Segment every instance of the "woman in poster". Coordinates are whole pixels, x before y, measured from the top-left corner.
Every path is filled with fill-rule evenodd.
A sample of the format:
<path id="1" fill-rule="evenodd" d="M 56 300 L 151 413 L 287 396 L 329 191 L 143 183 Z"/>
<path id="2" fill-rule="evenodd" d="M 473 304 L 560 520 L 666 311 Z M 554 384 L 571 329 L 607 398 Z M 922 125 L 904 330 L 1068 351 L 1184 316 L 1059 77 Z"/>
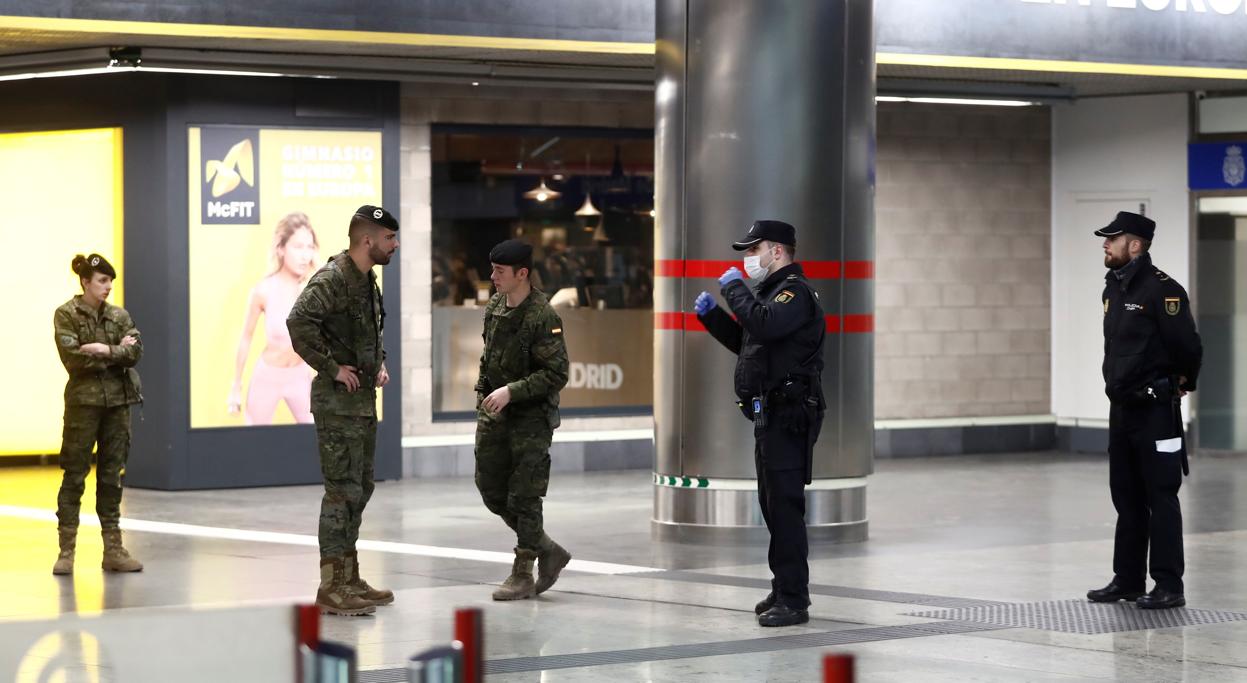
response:
<path id="1" fill-rule="evenodd" d="M 244 411 L 241 400 L 243 376 L 258 319 L 263 315 L 266 344 L 258 359 L 250 380 L 245 409 L 245 420 L 248 425 L 271 425 L 279 402 L 284 400 L 297 423 L 313 423 L 310 407 L 311 370 L 293 350 L 286 326 L 286 319 L 295 300 L 313 273 L 319 245 L 306 213 L 294 212 L 283 217 L 276 226 L 270 255 L 272 270 L 252 290 L 244 325 L 237 349 L 234 383 L 229 396 L 229 413 L 235 415 Z"/>

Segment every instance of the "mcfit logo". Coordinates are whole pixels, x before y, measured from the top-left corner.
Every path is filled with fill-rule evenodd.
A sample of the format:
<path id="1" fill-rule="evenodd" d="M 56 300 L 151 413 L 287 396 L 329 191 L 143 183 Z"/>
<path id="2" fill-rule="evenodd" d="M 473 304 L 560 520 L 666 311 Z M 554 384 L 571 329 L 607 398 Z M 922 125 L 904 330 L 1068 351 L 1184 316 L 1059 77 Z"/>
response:
<path id="1" fill-rule="evenodd" d="M 201 185 L 202 224 L 255 224 L 259 219 L 259 171 L 257 161 L 259 133 L 258 129 L 231 127 L 205 127 L 200 130 L 201 159 L 205 162 Z"/>

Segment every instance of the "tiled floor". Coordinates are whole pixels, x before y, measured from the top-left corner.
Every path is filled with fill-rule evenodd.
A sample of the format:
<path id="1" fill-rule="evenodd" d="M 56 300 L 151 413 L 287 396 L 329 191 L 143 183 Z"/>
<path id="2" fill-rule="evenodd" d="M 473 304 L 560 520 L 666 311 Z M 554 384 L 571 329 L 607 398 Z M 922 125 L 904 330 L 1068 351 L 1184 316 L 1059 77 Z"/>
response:
<path id="1" fill-rule="evenodd" d="M 671 545 L 650 541 L 651 486 L 648 471 L 554 477 L 546 507 L 547 529 L 583 562 L 538 600 L 501 604 L 489 601 L 492 585 L 506 576 L 513 537 L 482 506 L 470 479 L 380 483 L 366 517 L 362 537 L 379 543 L 360 553 L 367 579 L 396 590 L 397 603 L 368 618 L 325 618 L 323 635 L 357 647 L 365 681 L 404 681 L 397 669 L 414 652 L 449 641 L 456 606 L 484 608 L 489 679 L 503 681 L 816 681 L 823 652 L 855 653 L 861 681 L 1039 681 L 1044 680 L 1247 681 L 1247 494 L 1247 471 L 1236 457 L 1197 458 L 1181 492 L 1186 518 L 1187 597 L 1191 608 L 1170 623 L 1194 623 L 1214 612 L 1220 622 L 1089 634 L 1056 630 L 942 620 L 911 615 L 999 602 L 1012 612 L 1041 609 L 1031 604 L 1075 600 L 1110 577 L 1113 522 L 1105 458 L 1044 453 L 879 462 L 869 485 L 871 540 L 861 544 L 816 547 L 811 552 L 812 620 L 807 626 L 777 630 L 757 627 L 751 609 L 765 593 L 765 548 Z M 49 574 L 56 552 L 53 507 L 58 470 L 9 468 L 0 472 L 0 619 L 50 618 L 63 613 L 309 601 L 317 583 L 316 529 L 319 494 L 316 486 L 188 493 L 127 490 L 124 515 L 147 530 L 128 532 L 129 546 L 148 568 L 139 575 L 102 576 L 98 569 L 99 535 L 84 527 L 77 571 L 71 580 Z M 236 538 L 231 529 L 287 534 Z M 1110 618 L 1111 614 L 1082 610 L 1081 617 Z"/>

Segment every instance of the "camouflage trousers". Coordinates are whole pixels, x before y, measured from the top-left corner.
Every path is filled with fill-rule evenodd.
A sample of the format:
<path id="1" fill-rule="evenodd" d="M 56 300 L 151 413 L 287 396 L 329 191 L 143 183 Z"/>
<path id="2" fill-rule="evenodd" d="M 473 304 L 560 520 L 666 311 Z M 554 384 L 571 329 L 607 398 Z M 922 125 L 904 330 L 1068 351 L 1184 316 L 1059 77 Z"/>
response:
<path id="1" fill-rule="evenodd" d="M 90 471 L 92 449 L 98 444 L 96 479 L 96 511 L 103 529 L 119 529 L 122 478 L 131 443 L 130 410 L 129 405 L 109 407 L 97 406 L 65 405 L 62 444 L 59 459 L 63 477 L 57 500 L 57 517 L 60 528 L 76 528 L 79 523 L 81 499 L 85 489 L 85 481 Z"/>
<path id="2" fill-rule="evenodd" d="M 475 440 L 475 481 L 487 508 L 502 519 L 516 533 L 518 547 L 536 551 L 544 533 L 542 499 L 547 493 L 550 469 L 549 449 L 553 432 L 544 412 L 532 416 L 509 414 L 510 406 L 499 415 L 491 415 L 479 410 Z"/>
<path id="3" fill-rule="evenodd" d="M 374 464 L 377 421 L 375 417 L 350 416 L 314 413 L 320 460 L 325 491 L 321 506 L 318 534 L 320 553 L 323 558 L 340 556 L 355 549 L 364 510 L 374 490 Z"/>

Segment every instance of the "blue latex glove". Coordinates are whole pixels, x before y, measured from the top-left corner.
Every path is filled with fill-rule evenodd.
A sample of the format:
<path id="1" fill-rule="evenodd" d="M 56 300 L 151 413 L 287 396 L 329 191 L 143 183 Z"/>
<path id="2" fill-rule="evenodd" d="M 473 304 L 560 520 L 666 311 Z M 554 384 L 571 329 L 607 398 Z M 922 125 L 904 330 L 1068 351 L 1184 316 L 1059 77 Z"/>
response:
<path id="1" fill-rule="evenodd" d="M 744 277 L 742 272 L 735 267 L 731 267 L 720 276 L 719 281 L 721 287 L 725 286 L 734 280 L 743 280 Z"/>
<path id="2" fill-rule="evenodd" d="M 710 293 L 704 291 L 699 294 L 694 303 L 694 310 L 699 315 L 704 315 L 717 306 L 717 303 Z"/>

